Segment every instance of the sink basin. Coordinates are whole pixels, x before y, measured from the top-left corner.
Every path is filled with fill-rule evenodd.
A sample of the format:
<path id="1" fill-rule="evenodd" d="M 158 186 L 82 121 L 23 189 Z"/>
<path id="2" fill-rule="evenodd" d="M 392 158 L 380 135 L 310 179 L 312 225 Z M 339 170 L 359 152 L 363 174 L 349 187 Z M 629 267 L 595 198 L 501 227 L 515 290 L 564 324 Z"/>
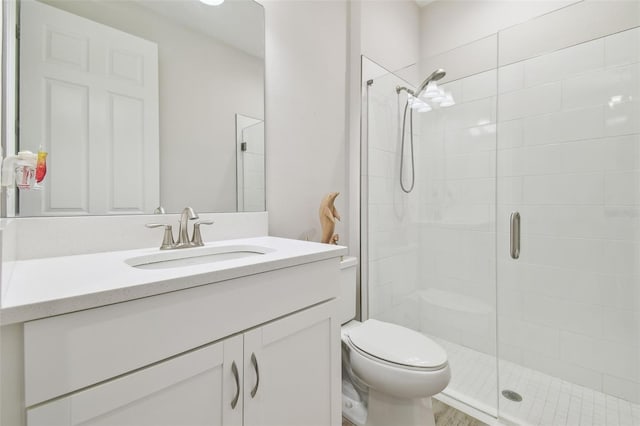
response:
<path id="1" fill-rule="evenodd" d="M 125 263 L 133 267 L 141 269 L 162 269 L 175 268 L 209 263 L 262 255 L 275 251 L 273 249 L 259 246 L 243 245 L 231 245 L 229 246 L 219 246 L 179 249 L 130 258 L 125 260 Z"/>

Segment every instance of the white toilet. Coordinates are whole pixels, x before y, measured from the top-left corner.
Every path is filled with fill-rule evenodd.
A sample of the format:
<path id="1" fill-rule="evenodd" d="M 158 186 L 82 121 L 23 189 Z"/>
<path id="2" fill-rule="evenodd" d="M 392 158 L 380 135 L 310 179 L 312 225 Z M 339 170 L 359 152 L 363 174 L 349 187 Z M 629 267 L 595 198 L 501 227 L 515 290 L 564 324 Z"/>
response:
<path id="1" fill-rule="evenodd" d="M 356 257 L 345 257 L 341 263 L 341 302 L 343 385 L 343 415 L 356 426 L 436 426 L 431 403 L 431 396 L 441 392 L 449 383 L 451 375 L 446 353 L 438 344 L 422 334 L 404 327 L 371 319 L 361 323 L 354 320 L 356 303 Z"/>

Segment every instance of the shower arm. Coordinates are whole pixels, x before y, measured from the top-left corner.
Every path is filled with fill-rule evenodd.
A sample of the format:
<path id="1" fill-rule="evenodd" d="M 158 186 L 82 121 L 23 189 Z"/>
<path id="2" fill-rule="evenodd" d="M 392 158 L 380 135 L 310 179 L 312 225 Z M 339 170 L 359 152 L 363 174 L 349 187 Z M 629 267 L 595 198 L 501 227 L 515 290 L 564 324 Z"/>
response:
<path id="1" fill-rule="evenodd" d="M 403 91 L 405 91 L 410 94 L 410 95 L 415 96 L 415 92 L 413 90 L 403 86 L 397 86 L 396 89 L 396 93 L 399 94 Z"/>

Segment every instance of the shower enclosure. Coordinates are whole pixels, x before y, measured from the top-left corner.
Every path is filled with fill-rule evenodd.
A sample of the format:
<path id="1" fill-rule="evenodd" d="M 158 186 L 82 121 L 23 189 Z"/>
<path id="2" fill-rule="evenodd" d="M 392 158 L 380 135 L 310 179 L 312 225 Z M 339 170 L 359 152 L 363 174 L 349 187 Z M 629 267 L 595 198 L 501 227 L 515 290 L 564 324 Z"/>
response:
<path id="1" fill-rule="evenodd" d="M 429 335 L 447 350 L 454 377 L 441 397 L 454 404 L 524 425 L 625 425 L 640 424 L 640 30 L 636 2 L 580 2 L 392 73 L 363 57 L 362 254 L 365 316 L 403 325 Z M 397 86 L 415 87 L 433 70 L 443 68 L 447 74 L 438 84 L 453 97 L 456 104 L 413 114 L 415 188 L 408 194 L 400 187 L 400 162 L 404 154 L 403 180 L 411 182 L 410 150 L 401 151 L 402 115 L 407 93 L 395 91 Z M 557 34 L 557 22 L 582 19 L 601 6 L 599 23 Z M 510 216 L 517 211 L 521 216 L 520 257 L 512 256 Z"/>

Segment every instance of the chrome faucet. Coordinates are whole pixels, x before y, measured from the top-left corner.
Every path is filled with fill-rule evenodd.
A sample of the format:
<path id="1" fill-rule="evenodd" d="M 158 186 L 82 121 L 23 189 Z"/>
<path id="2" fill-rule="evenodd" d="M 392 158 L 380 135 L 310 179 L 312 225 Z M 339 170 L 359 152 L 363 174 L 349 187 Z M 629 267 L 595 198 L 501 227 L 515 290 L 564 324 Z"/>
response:
<path id="1" fill-rule="evenodd" d="M 199 217 L 191 207 L 185 207 L 182 212 L 179 223 L 179 231 L 178 240 L 176 244 L 176 248 L 190 247 L 191 243 L 189 239 L 188 230 L 188 221 L 191 220 L 198 219 Z"/>
<path id="2" fill-rule="evenodd" d="M 168 224 L 154 223 L 146 224 L 145 227 L 152 228 L 163 227 L 165 232 L 164 233 L 163 241 L 160 248 L 161 250 L 176 249 L 192 247 L 203 246 L 204 244 L 201 236 L 200 225 L 210 225 L 215 222 L 211 220 L 203 220 L 195 223 L 193 229 L 193 234 L 191 240 L 189 239 L 188 228 L 188 224 L 189 220 L 194 220 L 199 218 L 196 212 L 190 207 L 186 207 L 181 214 L 179 222 L 178 242 L 174 242 L 172 228 L 172 226 Z"/>

